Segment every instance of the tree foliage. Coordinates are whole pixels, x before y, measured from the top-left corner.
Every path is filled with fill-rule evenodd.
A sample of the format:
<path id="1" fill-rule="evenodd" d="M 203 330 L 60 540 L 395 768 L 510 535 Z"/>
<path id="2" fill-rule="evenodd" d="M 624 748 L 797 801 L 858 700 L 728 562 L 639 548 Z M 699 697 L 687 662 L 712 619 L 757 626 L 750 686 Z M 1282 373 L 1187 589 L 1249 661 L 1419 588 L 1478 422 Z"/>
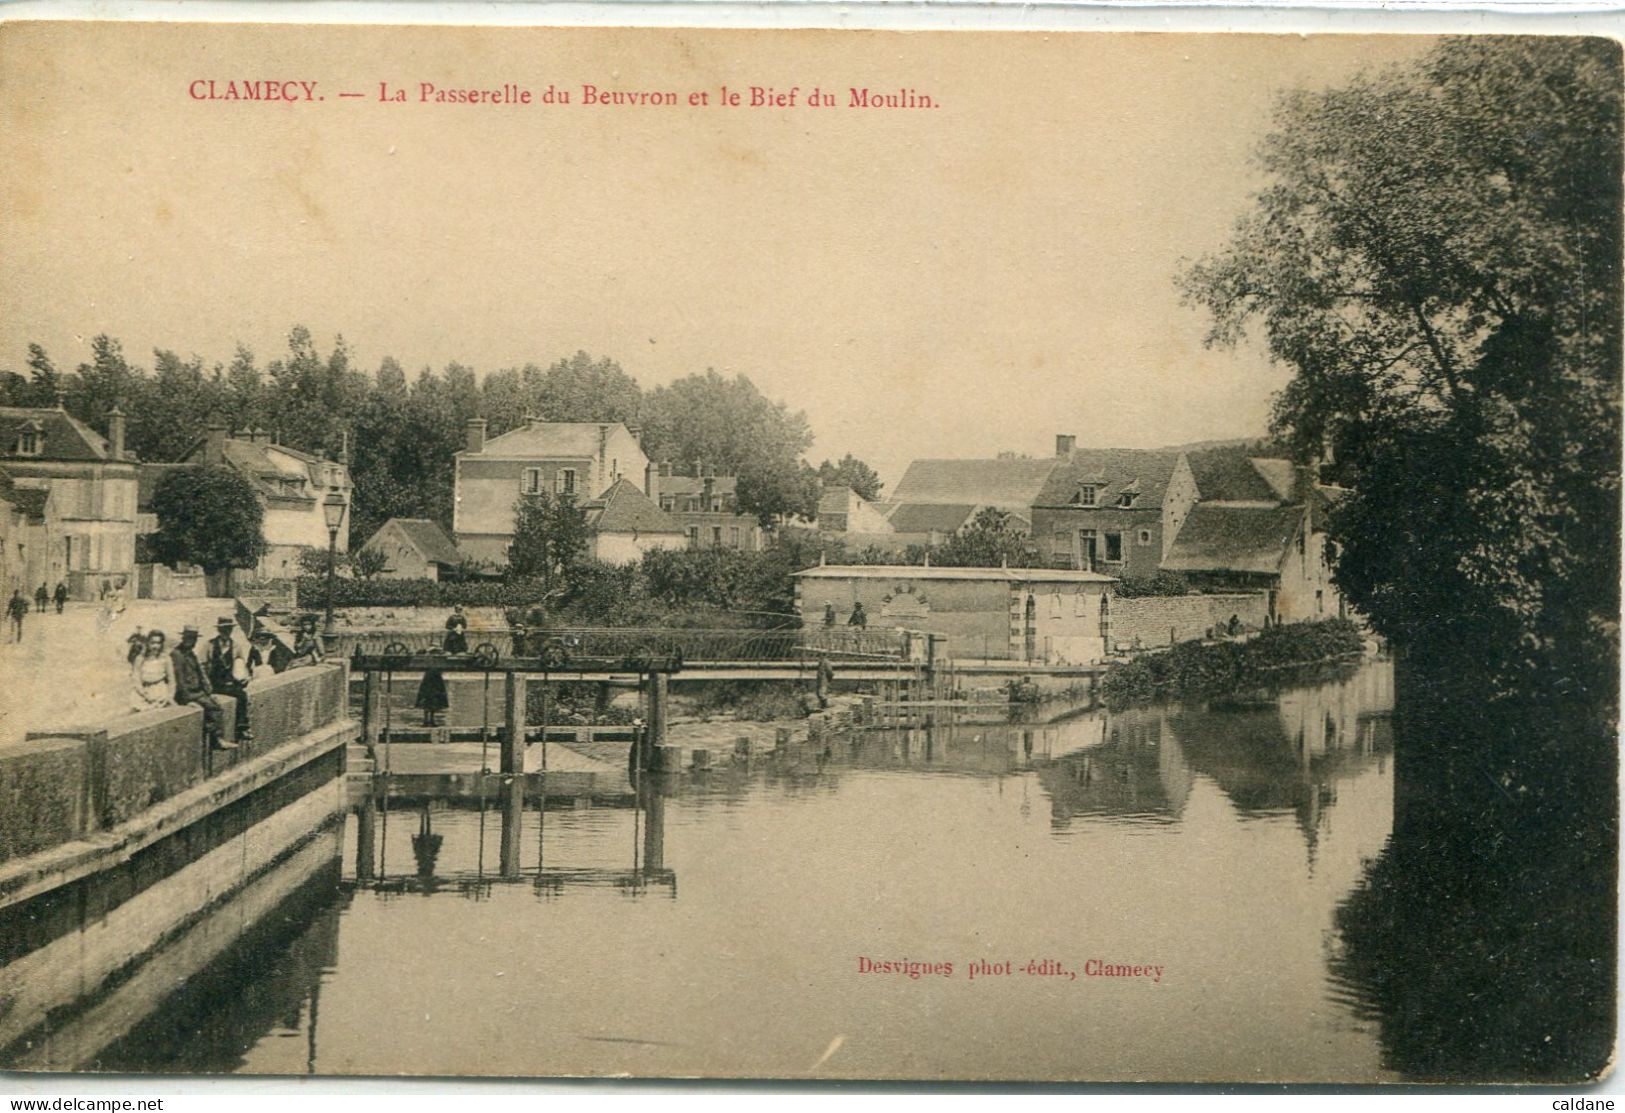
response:
<path id="1" fill-rule="evenodd" d="M 826 460 L 819 465 L 817 472 L 821 484 L 846 486 L 868 501 L 877 501 L 880 497 L 883 485 L 877 473 L 863 461 L 848 453 L 839 462 L 833 463 Z"/>
<path id="2" fill-rule="evenodd" d="M 1036 555 L 1026 531 L 1016 526 L 1010 514 L 992 507 L 983 507 L 971 520 L 932 552 L 932 563 L 960 567 L 1026 567 L 1036 563 Z"/>
<path id="3" fill-rule="evenodd" d="M 253 567 L 265 551 L 262 509 L 251 482 L 230 468 L 204 466 L 176 469 L 162 478 L 152 496 L 158 528 L 150 543 L 157 560 L 167 563 L 189 562 L 201 565 L 207 572 Z"/>
<path id="4" fill-rule="evenodd" d="M 1223 251 L 1195 265 L 1183 279 L 1186 295 L 1213 315 L 1211 342 L 1230 343 L 1253 328 L 1295 376 L 1276 400 L 1275 429 L 1305 455 L 1324 442 L 1335 448 L 1342 480 L 1354 488 L 1332 517 L 1340 586 L 1381 632 L 1422 660 L 1456 662 L 1467 645 L 1495 690 L 1569 692 L 1585 687 L 1611 702 L 1618 651 L 1621 193 L 1619 49 L 1603 39 L 1484 38 L 1446 40 L 1421 61 L 1328 90 L 1284 97 L 1257 158 L 1270 181 Z"/>
<path id="5" fill-rule="evenodd" d="M 585 555 L 588 539 L 585 511 L 578 506 L 573 494 L 542 492 L 537 494 L 520 496 L 515 508 L 516 517 L 514 537 L 508 549 L 508 575 L 518 578 L 538 578 L 551 590 Z"/>

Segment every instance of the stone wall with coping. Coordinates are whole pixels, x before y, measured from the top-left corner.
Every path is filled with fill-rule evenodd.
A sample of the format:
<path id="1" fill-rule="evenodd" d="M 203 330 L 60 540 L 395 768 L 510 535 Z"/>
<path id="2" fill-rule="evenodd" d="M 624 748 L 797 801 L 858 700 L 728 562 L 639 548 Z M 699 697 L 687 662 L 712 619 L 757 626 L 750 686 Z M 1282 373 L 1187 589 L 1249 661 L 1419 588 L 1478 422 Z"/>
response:
<path id="1" fill-rule="evenodd" d="M 1204 637 L 1209 629 L 1227 625 L 1233 614 L 1248 631 L 1262 628 L 1268 611 L 1267 597 L 1261 593 L 1242 594 L 1192 594 L 1180 596 L 1162 596 L 1118 597 L 1113 600 L 1111 630 L 1113 644 L 1120 652 L 1140 648 L 1150 649 Z"/>
<path id="2" fill-rule="evenodd" d="M 254 739 L 233 750 L 211 751 L 205 739 L 203 711 L 193 705 L 126 714 L 93 727 L 74 727 L 30 733 L 23 742 L 0 745 L 0 863 L 110 829 L 220 773 L 347 717 L 345 667 L 331 663 L 258 679 L 247 688 Z M 234 739 L 235 701 L 229 696 L 216 696 L 222 707 L 226 740 Z"/>

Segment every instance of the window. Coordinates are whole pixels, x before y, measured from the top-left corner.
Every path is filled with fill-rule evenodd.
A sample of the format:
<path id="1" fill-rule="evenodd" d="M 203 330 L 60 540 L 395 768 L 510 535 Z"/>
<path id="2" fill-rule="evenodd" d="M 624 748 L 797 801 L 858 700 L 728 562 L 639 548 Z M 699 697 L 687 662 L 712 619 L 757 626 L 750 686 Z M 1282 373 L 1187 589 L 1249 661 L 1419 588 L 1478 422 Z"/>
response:
<path id="1" fill-rule="evenodd" d="M 699 545 L 699 526 L 689 525 L 686 530 L 690 546 L 696 549 Z"/>
<path id="2" fill-rule="evenodd" d="M 1121 563 L 1123 559 L 1123 535 L 1119 532 L 1106 532 L 1105 537 L 1105 561 L 1109 563 Z"/>
<path id="3" fill-rule="evenodd" d="M 1050 613 L 1052 618 L 1060 618 L 1063 612 L 1062 601 L 1062 596 L 1058 593 L 1053 593 L 1050 597 Z"/>
<path id="4" fill-rule="evenodd" d="M 1138 494 L 1131 492 L 1125 492 L 1120 495 L 1118 502 L 1118 506 L 1122 508 L 1132 508 Z"/>
<path id="5" fill-rule="evenodd" d="M 1098 487 L 1093 484 L 1085 484 L 1080 486 L 1077 499 L 1078 505 L 1085 507 L 1096 507 L 1098 498 Z"/>
<path id="6" fill-rule="evenodd" d="M 1142 528 L 1138 531 L 1137 538 L 1138 545 L 1143 546 L 1147 546 L 1152 545 L 1153 535 L 1151 530 Z"/>
<path id="7" fill-rule="evenodd" d="M 660 495 L 660 506 L 663 511 L 672 512 L 675 508 L 675 498 L 671 495 Z"/>
<path id="8" fill-rule="evenodd" d="M 741 532 L 740 527 L 730 527 L 730 544 L 732 548 L 737 549 L 741 548 Z"/>
<path id="9" fill-rule="evenodd" d="M 721 547 L 723 536 L 722 526 L 712 526 L 712 543 L 713 547 Z"/>
<path id="10" fill-rule="evenodd" d="M 526 468 L 523 473 L 522 490 L 524 494 L 538 494 L 541 489 L 541 468 Z"/>
<path id="11" fill-rule="evenodd" d="M 559 472 L 557 488 L 559 494 L 574 494 L 576 490 L 576 469 L 566 468 Z"/>
<path id="12" fill-rule="evenodd" d="M 1054 556 L 1061 557 L 1069 556 L 1071 552 L 1070 537 L 1069 532 L 1062 530 L 1058 530 L 1054 532 L 1052 543 L 1052 551 Z"/>
<path id="13" fill-rule="evenodd" d="M 29 429 L 22 432 L 19 438 L 17 451 L 20 456 L 40 456 L 40 436 L 37 430 Z"/>

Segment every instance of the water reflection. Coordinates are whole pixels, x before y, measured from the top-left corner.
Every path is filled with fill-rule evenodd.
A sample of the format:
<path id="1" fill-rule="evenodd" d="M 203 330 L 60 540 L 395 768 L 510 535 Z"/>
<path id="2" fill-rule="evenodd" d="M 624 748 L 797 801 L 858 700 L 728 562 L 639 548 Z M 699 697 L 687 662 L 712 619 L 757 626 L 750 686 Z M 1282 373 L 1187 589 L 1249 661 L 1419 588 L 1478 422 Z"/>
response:
<path id="1" fill-rule="evenodd" d="M 412 779 L 413 794 L 399 795 L 393 778 L 381 775 L 357 789 L 353 810 L 353 877 L 357 887 L 386 895 L 412 893 L 426 897 L 448 889 L 474 901 L 489 898 L 493 884 L 528 882 L 540 897 L 555 898 L 574 885 L 608 885 L 633 896 L 656 889 L 674 897 L 677 876 L 664 865 L 665 799 L 679 784 L 676 777 L 649 775 L 630 791 L 611 794 L 563 794 L 543 775 L 494 775 Z M 571 859 L 569 843 L 549 854 L 548 827 L 575 829 L 574 816 L 589 811 L 614 816 L 608 823 L 631 824 L 624 865 L 604 864 L 595 851 L 586 862 Z M 406 826 L 411 866 L 407 867 L 398 831 Z M 440 795 L 416 795 L 415 790 L 437 782 Z"/>
<path id="2" fill-rule="evenodd" d="M 360 786 L 330 866 L 265 918 L 262 932 L 159 1008 L 101 1058 L 121 1068 L 340 1073 L 697 1073 L 865 1076 L 985 1076 L 1344 1080 L 1562 1072 L 1600 1045 L 1611 920 L 1591 914 L 1612 881 L 1611 857 L 1595 848 L 1578 864 L 1556 860 L 1540 882 L 1508 834 L 1527 831 L 1542 853 L 1596 824 L 1507 804 L 1505 785 L 1480 792 L 1483 731 L 1441 765 L 1404 751 L 1447 730 L 1439 717 L 1395 716 L 1392 670 L 1379 662 L 1261 700 L 1175 703 L 1116 712 L 1081 707 L 1018 723 L 950 719 L 719 763 L 712 772 L 618 784 L 569 777 L 395 777 Z M 860 978 L 858 955 L 934 960 L 1150 960 L 1168 970 L 1157 985 Z M 1460 823 L 1500 799 L 1495 824 Z M 1572 771 L 1561 786 L 1581 800 Z"/>

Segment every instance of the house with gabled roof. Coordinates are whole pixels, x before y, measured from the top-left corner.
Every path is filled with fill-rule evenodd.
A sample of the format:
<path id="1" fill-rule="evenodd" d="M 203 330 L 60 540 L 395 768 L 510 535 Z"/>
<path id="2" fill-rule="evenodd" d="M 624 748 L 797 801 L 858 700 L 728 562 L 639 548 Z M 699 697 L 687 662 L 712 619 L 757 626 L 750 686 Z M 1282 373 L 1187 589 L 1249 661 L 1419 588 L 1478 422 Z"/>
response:
<path id="1" fill-rule="evenodd" d="M 1197 497 L 1194 479 L 1183 453 L 1140 449 L 1078 449 L 1072 436 L 1057 436 L 1057 455 L 1046 481 L 1031 504 L 1032 535 L 1041 555 L 1051 567 L 1097 571 L 1116 576 L 1150 577 L 1160 569 L 1167 550 Z"/>
<path id="2" fill-rule="evenodd" d="M 378 576 L 393 579 L 425 579 L 437 581 L 444 577 L 456 574 L 466 564 L 466 559 L 449 536 L 438 523 L 428 519 L 410 518 L 390 518 L 361 546 L 361 550 L 379 553 L 386 562 Z"/>
<path id="3" fill-rule="evenodd" d="M 106 438 L 59 406 L 53 407 L 0 407 L 0 465 L 9 473 L 17 491 L 47 491 L 60 522 L 60 574 L 74 599 L 97 599 L 107 590 L 126 590 L 132 586 L 135 569 L 135 546 L 139 464 L 125 449 L 125 415 L 115 407 L 108 416 Z"/>
<path id="4" fill-rule="evenodd" d="M 685 530 L 690 548 L 726 548 L 752 552 L 762 550 L 767 536 L 757 517 L 740 511 L 737 498 L 738 476 L 718 475 L 711 465 L 696 465 L 693 475 L 676 474 L 670 463 L 655 465 L 646 493 L 659 504 L 660 509 L 675 518 Z"/>
<path id="5" fill-rule="evenodd" d="M 636 430 L 618 422 L 593 423 L 551 422 L 529 417 L 519 427 L 487 440 L 485 420 L 476 418 L 465 423 L 465 448 L 454 456 L 453 536 L 460 551 L 477 560 L 501 567 L 507 563 L 507 549 L 513 538 L 517 502 L 521 495 L 547 493 L 572 496 L 579 505 L 603 497 L 619 479 L 650 483 L 649 464 Z"/>
<path id="6" fill-rule="evenodd" d="M 200 465 L 226 467 L 248 479 L 263 510 L 263 531 L 267 548 L 252 575 L 261 580 L 295 578 L 300 575 L 299 557 L 307 551 L 327 551 L 329 536 L 323 504 L 329 494 L 337 493 L 345 504 L 334 547 L 339 554 L 347 552 L 352 485 L 346 464 L 278 444 L 270 433 L 255 428 L 231 436 L 223 422 L 211 423 L 202 439 L 194 443 L 177 463 L 142 465 L 139 488 L 142 532 L 150 532 L 158 528 L 151 501 L 166 474 L 178 468 Z"/>
<path id="7" fill-rule="evenodd" d="M 602 496 L 585 504 L 590 556 L 605 563 L 622 564 L 640 560 L 645 553 L 657 549 L 682 549 L 689 545 L 688 535 L 683 525 L 653 502 L 637 485 L 624 478 L 616 480 Z"/>
<path id="8" fill-rule="evenodd" d="M 1162 568 L 1180 574 L 1200 589 L 1216 591 L 1256 591 L 1267 595 L 1267 614 L 1275 622 L 1292 622 L 1344 615 L 1347 610 L 1332 577 L 1337 552 L 1325 529 L 1326 513 L 1343 491 L 1319 483 L 1314 469 L 1285 459 L 1250 456 L 1244 447 L 1213 449 L 1189 454 L 1188 463 L 1199 494 L 1163 561 Z"/>

